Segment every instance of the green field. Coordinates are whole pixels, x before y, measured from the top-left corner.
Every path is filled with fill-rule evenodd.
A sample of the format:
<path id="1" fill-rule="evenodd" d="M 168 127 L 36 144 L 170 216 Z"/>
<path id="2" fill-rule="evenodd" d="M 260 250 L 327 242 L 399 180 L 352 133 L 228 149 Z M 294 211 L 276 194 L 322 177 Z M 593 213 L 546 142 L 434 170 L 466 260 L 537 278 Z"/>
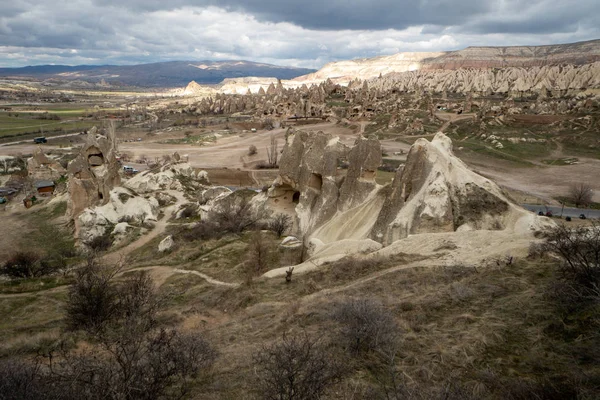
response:
<path id="1" fill-rule="evenodd" d="M 97 124 L 97 118 L 105 115 L 103 114 L 119 111 L 117 108 L 94 109 L 93 107 L 88 107 L 82 108 L 81 105 L 51 105 L 40 108 L 31 109 L 31 106 L 20 106 L 16 105 L 9 110 L 0 111 L 0 137 L 8 137 L 29 134 L 36 134 L 66 132 L 74 132 L 88 129 Z"/>
<path id="2" fill-rule="evenodd" d="M 0 112 L 0 137 L 4 137 L 17 136 L 32 133 L 63 132 L 68 132 L 79 131 L 88 129 L 99 122 L 97 121 L 70 119 L 50 120 L 32 118 L 30 114 L 19 113 L 17 118 L 13 115 L 9 116 L 7 112 Z"/>

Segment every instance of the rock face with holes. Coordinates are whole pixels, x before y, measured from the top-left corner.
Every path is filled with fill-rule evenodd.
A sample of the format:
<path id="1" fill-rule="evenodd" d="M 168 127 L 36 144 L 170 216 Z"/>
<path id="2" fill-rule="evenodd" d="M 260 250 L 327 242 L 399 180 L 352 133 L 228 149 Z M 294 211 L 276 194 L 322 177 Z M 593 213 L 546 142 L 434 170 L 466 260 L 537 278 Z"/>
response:
<path id="1" fill-rule="evenodd" d="M 106 135 L 101 135 L 94 126 L 89 132 L 85 143 L 77 157 L 69 163 L 67 169 L 69 178 L 68 183 L 68 190 L 69 194 L 68 209 L 69 215 L 75 222 L 76 235 L 79 228 L 78 217 L 86 208 L 105 205 L 109 202 L 111 189 L 120 184 L 119 166 L 116 156 L 117 147 L 114 130 L 109 129 Z"/>
<path id="2" fill-rule="evenodd" d="M 351 150 L 341 143 L 338 138 L 321 132 L 311 133 L 289 130 L 280 163 L 279 175 L 269 193 L 270 197 L 279 201 L 296 203 L 295 209 L 298 217 L 298 228 L 302 235 L 309 233 L 341 211 L 351 208 L 364 201 L 375 187 L 375 172 L 381 161 L 381 148 L 378 139 L 359 137 Z M 351 161 L 346 175 L 339 165 L 346 159 Z"/>

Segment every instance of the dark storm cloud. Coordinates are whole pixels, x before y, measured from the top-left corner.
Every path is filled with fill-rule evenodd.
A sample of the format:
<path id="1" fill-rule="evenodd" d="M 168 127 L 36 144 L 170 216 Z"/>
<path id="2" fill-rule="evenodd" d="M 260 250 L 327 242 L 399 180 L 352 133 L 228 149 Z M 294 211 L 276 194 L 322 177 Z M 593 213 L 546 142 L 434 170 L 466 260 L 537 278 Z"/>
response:
<path id="1" fill-rule="evenodd" d="M 131 63 L 189 59 L 193 60 L 243 59 L 287 65 L 318 67 L 329 61 L 390 54 L 402 51 L 434 51 L 458 49 L 472 45 L 511 45 L 563 43 L 600 38 L 600 0 L 579 0 L 575 3 L 553 0 L 399 0 L 127 0 L 1 0 L 4 4 L 0 8 L 0 66 L 14 66 L 44 63 Z"/>
<path id="2" fill-rule="evenodd" d="M 471 0 L 454 1 L 450 0 L 351 0 L 287 0 L 178 0 L 166 2 L 159 0 L 135 0 L 126 2 L 125 7 L 138 11 L 172 10 L 188 6 L 212 6 L 224 8 L 231 11 L 244 12 L 256 16 L 259 20 L 273 22 L 289 22 L 309 29 L 326 30 L 337 30 L 341 29 L 362 30 L 403 29 L 407 27 L 424 24 L 445 25 L 457 25 L 484 13 L 490 9 L 491 1 Z M 95 4 L 115 6 L 124 3 L 117 0 L 95 0 Z"/>

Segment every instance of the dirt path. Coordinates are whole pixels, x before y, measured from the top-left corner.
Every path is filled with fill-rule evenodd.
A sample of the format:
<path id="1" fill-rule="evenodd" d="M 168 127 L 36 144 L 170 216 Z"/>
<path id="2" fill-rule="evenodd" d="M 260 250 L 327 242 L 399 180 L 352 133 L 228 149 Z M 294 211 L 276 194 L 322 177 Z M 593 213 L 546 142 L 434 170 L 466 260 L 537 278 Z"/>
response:
<path id="1" fill-rule="evenodd" d="M 182 193 L 174 190 L 166 190 L 165 192 L 177 199 L 176 203 L 173 204 L 165 209 L 163 218 L 157 222 L 152 230 L 147 234 L 140 237 L 139 239 L 116 251 L 103 256 L 100 260 L 104 263 L 109 264 L 115 264 L 121 262 L 123 262 L 128 255 L 135 250 L 143 246 L 161 234 L 165 231 L 169 221 L 179 206 L 187 201 Z"/>
<path id="2" fill-rule="evenodd" d="M 234 288 L 240 286 L 240 284 L 236 283 L 231 283 L 219 281 L 215 279 L 214 279 L 207 275 L 197 271 L 192 270 L 188 270 L 174 269 L 173 271 L 174 273 L 185 274 L 192 274 L 200 277 L 204 279 L 209 283 L 214 284 L 212 285 L 225 286 Z"/>

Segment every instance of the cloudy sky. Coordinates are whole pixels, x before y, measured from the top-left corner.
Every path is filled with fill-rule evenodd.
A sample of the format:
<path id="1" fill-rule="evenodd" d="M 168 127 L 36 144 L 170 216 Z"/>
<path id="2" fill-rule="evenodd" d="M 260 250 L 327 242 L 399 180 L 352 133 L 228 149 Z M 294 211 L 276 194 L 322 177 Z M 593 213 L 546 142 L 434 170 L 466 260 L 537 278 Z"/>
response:
<path id="1" fill-rule="evenodd" d="M 390 54 L 402 51 L 429 51 L 452 50 L 475 45 L 537 45 L 600 39 L 600 0 L 289 0 L 0 0 L 0 68 L 45 64 L 129 64 L 176 60 L 219 60 L 242 59 L 276 64 L 318 68 L 330 61 Z"/>

